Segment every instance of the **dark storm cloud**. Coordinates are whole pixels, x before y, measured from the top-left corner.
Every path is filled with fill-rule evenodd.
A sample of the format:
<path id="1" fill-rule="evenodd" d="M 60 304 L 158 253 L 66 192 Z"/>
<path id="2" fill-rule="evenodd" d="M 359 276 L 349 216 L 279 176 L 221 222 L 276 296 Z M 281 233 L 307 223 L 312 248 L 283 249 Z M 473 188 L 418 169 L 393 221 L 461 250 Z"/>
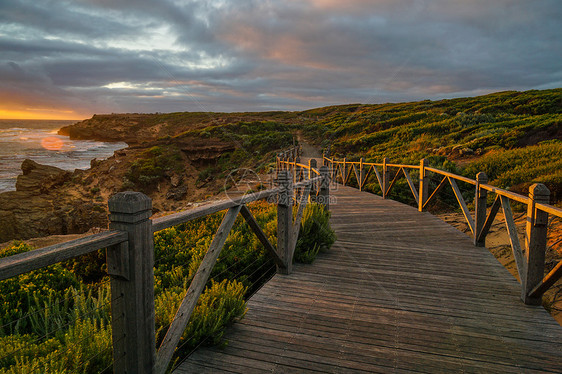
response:
<path id="1" fill-rule="evenodd" d="M 239 110 L 298 109 L 339 103 L 396 101 L 469 95 L 508 89 L 562 87 L 562 37 L 562 5 L 558 0 L 529 2 L 524 0 L 471 1 L 431 0 L 348 0 L 270 1 L 98 0 L 58 1 L 5 0 L 0 3 L 0 100 L 20 108 L 37 105 L 73 107 L 80 113 L 123 111 L 146 112 L 188 110 Z"/>

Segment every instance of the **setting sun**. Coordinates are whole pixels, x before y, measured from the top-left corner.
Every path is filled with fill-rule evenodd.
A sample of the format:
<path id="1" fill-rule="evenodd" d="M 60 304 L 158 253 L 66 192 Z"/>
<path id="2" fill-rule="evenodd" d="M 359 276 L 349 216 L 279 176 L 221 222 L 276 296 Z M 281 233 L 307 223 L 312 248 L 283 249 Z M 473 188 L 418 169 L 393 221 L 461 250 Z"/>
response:
<path id="1" fill-rule="evenodd" d="M 47 137 L 43 139 L 42 138 L 41 145 L 42 147 L 48 150 L 54 151 L 59 150 L 63 147 L 64 143 L 62 140 L 56 137 Z"/>

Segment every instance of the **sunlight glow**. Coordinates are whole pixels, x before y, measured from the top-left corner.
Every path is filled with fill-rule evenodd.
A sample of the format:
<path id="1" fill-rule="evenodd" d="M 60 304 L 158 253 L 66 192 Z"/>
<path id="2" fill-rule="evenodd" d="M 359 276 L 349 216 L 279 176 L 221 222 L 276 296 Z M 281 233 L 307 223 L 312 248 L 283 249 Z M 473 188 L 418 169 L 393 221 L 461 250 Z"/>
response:
<path id="1" fill-rule="evenodd" d="M 64 144 L 62 140 L 56 137 L 46 137 L 41 140 L 41 146 L 46 149 L 49 150 L 54 151 L 62 149 L 62 148 Z"/>
<path id="2" fill-rule="evenodd" d="M 35 109 L 19 110 L 14 110 L 4 109 L 0 108 L 0 119 L 25 119 L 58 120 L 81 120 L 89 117 L 93 114 L 79 113 L 74 111 L 64 110 Z"/>

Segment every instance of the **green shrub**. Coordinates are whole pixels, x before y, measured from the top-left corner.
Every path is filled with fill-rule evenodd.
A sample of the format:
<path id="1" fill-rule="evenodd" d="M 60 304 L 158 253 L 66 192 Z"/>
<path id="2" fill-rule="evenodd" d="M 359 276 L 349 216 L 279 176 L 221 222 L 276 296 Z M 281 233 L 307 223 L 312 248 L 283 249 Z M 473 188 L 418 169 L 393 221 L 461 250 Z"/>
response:
<path id="1" fill-rule="evenodd" d="M 303 217 L 301 221 L 301 226 L 295 249 L 294 258 L 295 262 L 308 263 L 312 263 L 319 251 L 323 251 L 329 249 L 336 239 L 335 233 L 331 228 L 329 222 L 330 213 L 325 211 L 323 205 L 312 203 L 306 206 L 303 213 Z"/>
<path id="2" fill-rule="evenodd" d="M 181 151 L 172 146 L 154 146 L 141 154 L 139 159 L 135 161 L 130 165 L 129 169 L 125 175 L 125 180 L 144 191 L 151 189 L 156 183 L 164 178 L 167 172 L 172 171 L 181 171 L 183 167 Z"/>

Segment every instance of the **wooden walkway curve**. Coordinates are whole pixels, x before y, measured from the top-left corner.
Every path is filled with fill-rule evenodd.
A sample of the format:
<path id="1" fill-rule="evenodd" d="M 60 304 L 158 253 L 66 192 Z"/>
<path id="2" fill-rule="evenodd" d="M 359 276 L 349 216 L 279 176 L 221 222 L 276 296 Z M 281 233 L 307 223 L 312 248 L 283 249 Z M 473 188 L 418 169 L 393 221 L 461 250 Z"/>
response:
<path id="1" fill-rule="evenodd" d="M 248 301 L 248 312 L 244 319 L 230 328 L 224 337 L 229 341 L 225 348 L 200 348 L 177 369 L 176 373 L 293 373 L 312 372 L 335 373 L 397 373 L 414 372 L 437 373 L 515 373 L 562 372 L 562 327 L 541 307 L 527 306 L 520 301 L 520 288 L 517 282 L 485 248 L 475 247 L 467 236 L 428 213 L 420 213 L 414 208 L 351 188 L 338 186 L 332 193 L 338 201 L 331 205 L 333 226 L 339 238 L 329 253 L 321 254 L 313 265 L 297 265 L 291 275 L 277 275 Z"/>

